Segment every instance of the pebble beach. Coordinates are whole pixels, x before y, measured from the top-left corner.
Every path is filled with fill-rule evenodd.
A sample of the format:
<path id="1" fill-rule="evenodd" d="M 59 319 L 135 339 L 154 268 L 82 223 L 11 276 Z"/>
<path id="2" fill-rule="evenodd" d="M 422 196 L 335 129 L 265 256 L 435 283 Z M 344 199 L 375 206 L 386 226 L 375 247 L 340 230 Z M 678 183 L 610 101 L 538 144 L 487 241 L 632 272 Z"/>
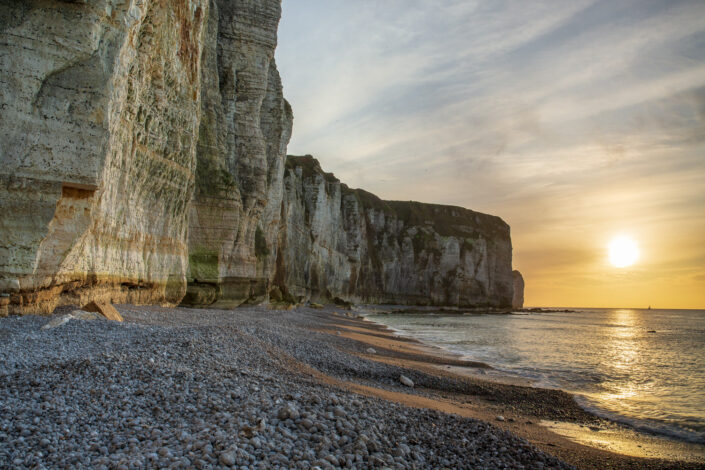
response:
<path id="1" fill-rule="evenodd" d="M 444 371 L 438 366 L 457 369 L 465 364 L 424 350 L 407 339 L 395 339 L 381 327 L 359 319 L 353 312 L 332 308 L 319 309 L 271 310 L 261 306 L 227 310 L 119 306 L 124 323 L 101 320 L 72 320 L 53 328 L 41 329 L 52 317 L 32 316 L 0 318 L 0 468 L 93 468 L 116 469 L 151 468 L 507 468 L 511 469 L 578 468 L 702 468 L 701 463 L 629 457 L 572 444 L 535 424 L 544 418 L 591 424 L 600 420 L 584 412 L 564 392 L 489 382 Z M 466 364 L 468 368 L 481 369 L 483 364 Z"/>

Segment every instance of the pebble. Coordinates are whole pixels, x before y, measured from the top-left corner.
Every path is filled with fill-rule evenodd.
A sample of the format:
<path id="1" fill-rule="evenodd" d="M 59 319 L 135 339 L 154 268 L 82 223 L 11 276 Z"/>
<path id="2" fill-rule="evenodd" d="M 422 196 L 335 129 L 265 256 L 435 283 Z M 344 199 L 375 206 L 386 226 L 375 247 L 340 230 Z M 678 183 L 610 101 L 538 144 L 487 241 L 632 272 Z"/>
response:
<path id="1" fill-rule="evenodd" d="M 413 388 L 414 386 L 414 382 L 409 378 L 404 375 L 400 375 L 399 380 L 405 386 Z"/>
<path id="2" fill-rule="evenodd" d="M 301 424 L 304 428 L 309 429 L 314 425 L 312 420 L 308 419 L 309 418 L 305 418 L 301 420 Z"/>
<path id="3" fill-rule="evenodd" d="M 231 466 L 235 464 L 236 460 L 237 457 L 235 452 L 233 451 L 227 451 L 229 452 L 224 452 L 220 454 L 219 458 L 219 462 L 224 465 L 229 466 Z"/>
<path id="4" fill-rule="evenodd" d="M 381 387 L 415 386 L 400 368 L 350 355 L 338 347 L 346 339 L 309 333 L 326 321 L 320 311 L 311 316 L 305 308 L 283 312 L 250 306 L 232 311 L 200 309 L 118 306 L 126 322 L 122 324 L 100 321 L 69 321 L 57 328 L 42 331 L 41 327 L 53 318 L 33 316 L 0 318 L 0 375 L 13 380 L 0 380 L 3 407 L 14 413 L 0 413 L 0 462 L 8 462 L 14 468 L 212 468 L 218 466 L 244 468 L 372 468 L 538 468 L 540 463 L 547 468 L 571 468 L 504 431 L 475 420 L 424 409 L 411 408 L 372 397 L 365 397 L 313 381 L 309 375 L 291 373 L 290 358 L 343 380 L 378 380 Z M 418 372 L 425 381 L 435 380 Z"/>
<path id="5" fill-rule="evenodd" d="M 257 437 L 255 437 L 250 440 L 250 444 L 256 449 L 257 449 L 261 448 L 262 445 L 260 439 Z"/>

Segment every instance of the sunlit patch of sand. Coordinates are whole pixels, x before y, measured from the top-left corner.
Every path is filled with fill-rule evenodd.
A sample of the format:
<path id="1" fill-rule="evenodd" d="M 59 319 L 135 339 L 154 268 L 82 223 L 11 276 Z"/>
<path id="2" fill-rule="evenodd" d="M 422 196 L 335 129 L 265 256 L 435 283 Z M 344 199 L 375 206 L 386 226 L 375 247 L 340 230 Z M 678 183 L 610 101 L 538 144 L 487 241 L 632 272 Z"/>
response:
<path id="1" fill-rule="evenodd" d="M 575 442 L 615 453 L 637 457 L 656 458 L 671 460 L 681 460 L 705 463 L 705 446 L 681 442 L 637 432 L 628 428 L 616 425 L 612 427 L 591 427 L 578 424 L 543 420 L 540 424 L 554 432 L 570 439 Z"/>

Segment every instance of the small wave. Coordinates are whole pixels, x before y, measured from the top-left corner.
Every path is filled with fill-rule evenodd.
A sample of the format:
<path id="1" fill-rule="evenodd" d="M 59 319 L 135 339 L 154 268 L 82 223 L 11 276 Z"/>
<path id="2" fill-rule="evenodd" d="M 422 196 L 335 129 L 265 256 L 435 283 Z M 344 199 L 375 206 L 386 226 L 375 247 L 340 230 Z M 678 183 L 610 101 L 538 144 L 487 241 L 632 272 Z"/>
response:
<path id="1" fill-rule="evenodd" d="M 691 335 L 691 330 L 705 331 L 697 318 L 689 317 L 679 322 L 676 317 L 662 313 L 657 317 L 645 311 L 628 318 L 630 325 L 623 318 L 624 310 L 603 310 L 591 315 L 585 310 L 583 315 L 571 316 L 561 314 L 472 317 L 440 316 L 429 319 L 427 315 L 408 316 L 388 315 L 368 318 L 391 328 L 395 335 L 414 338 L 428 345 L 442 349 L 466 360 L 487 363 L 496 373 L 530 381 L 533 387 L 564 390 L 577 397 L 576 401 L 588 412 L 639 431 L 691 443 L 705 444 L 705 420 L 702 415 L 691 411 L 703 402 L 703 393 L 695 391 L 699 383 L 704 382 L 702 355 L 692 354 L 703 346 L 702 335 Z M 625 402 L 609 393 L 626 384 L 652 390 L 641 399 Z M 643 359 L 638 368 L 605 366 L 604 351 L 616 353 L 615 360 L 620 360 L 619 350 L 625 354 L 625 359 Z M 644 335 L 647 330 L 672 331 L 666 346 L 661 340 L 666 334 Z M 640 333 L 632 336 L 612 332 L 622 330 Z M 672 349 L 678 358 L 677 367 L 669 354 Z M 628 356 L 631 349 L 640 351 L 639 356 Z M 610 396 L 610 400 L 600 401 L 599 394 Z"/>
<path id="2" fill-rule="evenodd" d="M 625 416 L 612 411 L 606 410 L 584 395 L 574 394 L 574 398 L 578 405 L 586 411 L 604 419 L 627 426 L 637 431 L 641 432 L 696 444 L 705 444 L 705 433 L 686 429 L 671 424 Z"/>

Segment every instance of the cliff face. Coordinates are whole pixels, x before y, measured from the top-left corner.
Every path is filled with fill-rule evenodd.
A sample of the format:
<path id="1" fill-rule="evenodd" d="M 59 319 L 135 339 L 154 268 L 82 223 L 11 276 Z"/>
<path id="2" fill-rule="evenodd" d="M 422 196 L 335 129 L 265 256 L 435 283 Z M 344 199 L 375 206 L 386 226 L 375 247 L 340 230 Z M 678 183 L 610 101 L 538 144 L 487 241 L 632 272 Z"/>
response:
<path id="1" fill-rule="evenodd" d="M 292 116 L 273 57 L 281 8 L 280 0 L 94 0 L 90 2 L 46 0 L 0 1 L 0 207 L 0 313 L 49 313 L 57 304 L 99 301 L 231 306 L 267 300 L 274 287 L 291 298 L 325 300 L 337 297 L 354 301 L 460 305 L 510 305 L 512 295 L 510 230 L 500 219 L 459 208 L 380 200 L 367 192 L 350 189 L 322 171 L 311 157 L 286 159 L 286 147 L 291 134 Z"/>
<path id="2" fill-rule="evenodd" d="M 0 225 L 0 289 L 4 294 L 0 307 L 7 312 L 50 312 L 58 302 L 80 302 L 97 297 L 108 297 L 115 301 L 146 302 L 177 302 L 185 292 L 187 241 L 186 213 L 193 187 L 200 108 L 201 81 L 200 59 L 203 47 L 204 18 L 209 14 L 208 0 L 176 0 L 169 3 L 155 0 L 70 2 L 31 0 L 0 2 L 0 136 L 0 202 L 3 210 Z"/>
<path id="3" fill-rule="evenodd" d="M 244 302 L 266 300 L 273 265 L 271 260 L 276 259 L 276 238 L 279 225 L 284 161 L 293 121 L 291 109 L 283 97 L 281 82 L 274 60 L 277 26 L 281 12 L 279 2 L 229 1 L 223 0 L 211 5 L 211 13 L 206 29 L 206 45 L 202 61 L 202 114 L 198 140 L 195 196 L 190 213 L 188 290 L 184 302 L 191 305 L 208 305 L 217 301 L 220 306 L 235 306 Z"/>
<path id="4" fill-rule="evenodd" d="M 416 202 L 384 201 L 362 190 L 353 190 L 342 184 L 333 175 L 324 173 L 315 159 L 307 157 L 288 157 L 279 254 L 274 284 L 297 300 L 309 298 L 322 301 L 340 298 L 357 302 L 432 305 L 505 307 L 511 305 L 513 289 L 511 265 L 511 246 L 509 226 L 499 218 L 457 207 L 426 204 Z"/>
<path id="5" fill-rule="evenodd" d="M 80 303 L 98 297 L 113 301 L 176 303 L 185 295 L 187 278 L 212 298 L 231 288 L 233 298 L 264 297 L 271 267 L 254 254 L 256 233 L 274 247 L 279 214 L 285 150 L 291 131 L 291 110 L 283 98 L 278 74 L 273 59 L 280 8 L 279 1 L 219 0 L 57 2 L 55 1 L 0 2 L 0 69 L 4 77 L 0 84 L 0 134 L 6 137 L 0 149 L 0 197 L 3 213 L 0 229 L 0 290 L 11 295 L 0 300 L 0 307 L 9 312 L 49 312 L 60 302 Z"/>

